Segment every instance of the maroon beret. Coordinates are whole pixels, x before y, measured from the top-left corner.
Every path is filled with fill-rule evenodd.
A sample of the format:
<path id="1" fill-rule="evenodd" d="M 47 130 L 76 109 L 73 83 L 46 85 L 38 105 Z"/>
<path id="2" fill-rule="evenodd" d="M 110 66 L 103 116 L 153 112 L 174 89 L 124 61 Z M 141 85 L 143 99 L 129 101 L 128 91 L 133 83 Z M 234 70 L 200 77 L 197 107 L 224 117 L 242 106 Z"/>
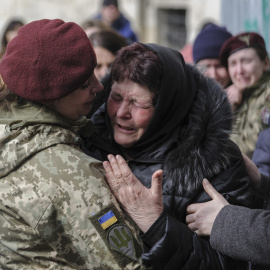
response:
<path id="1" fill-rule="evenodd" d="M 230 38 L 225 42 L 221 48 L 219 56 L 222 65 L 226 67 L 227 67 L 227 62 L 230 55 L 242 49 L 249 48 L 261 48 L 266 50 L 266 48 L 264 40 L 258 33 L 252 32 L 247 32 L 236 35 Z"/>
<path id="2" fill-rule="evenodd" d="M 8 88 L 17 95 L 26 99 L 36 101 L 47 100 L 51 100 L 63 97 L 74 91 L 85 83 L 92 73 L 96 65 L 96 57 L 92 46 L 87 36 L 80 26 L 72 22 L 65 22 L 59 19 L 50 20 L 46 19 L 32 22 L 20 28 L 17 36 L 8 44 L 7 49 L 0 63 L 0 73 Z"/>

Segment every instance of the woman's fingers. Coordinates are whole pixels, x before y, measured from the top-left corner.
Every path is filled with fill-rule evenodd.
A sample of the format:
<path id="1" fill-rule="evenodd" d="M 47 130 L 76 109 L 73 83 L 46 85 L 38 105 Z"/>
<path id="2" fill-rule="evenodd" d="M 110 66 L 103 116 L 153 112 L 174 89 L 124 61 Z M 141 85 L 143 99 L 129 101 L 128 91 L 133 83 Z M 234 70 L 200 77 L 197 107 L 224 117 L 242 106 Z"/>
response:
<path id="1" fill-rule="evenodd" d="M 125 160 L 124 159 L 121 155 L 117 155 L 116 158 L 120 171 L 121 171 L 122 179 L 123 182 L 128 185 L 132 184 L 132 183 L 134 179 L 132 172 L 129 167 Z"/>
<path id="2" fill-rule="evenodd" d="M 163 170 L 157 170 L 152 176 L 151 189 L 154 196 L 162 197 L 162 184 L 163 174 Z"/>
<path id="3" fill-rule="evenodd" d="M 210 196 L 213 201 L 211 201 L 203 203 L 196 203 L 192 204 L 187 207 L 187 213 L 190 214 L 194 213 L 204 208 L 213 204 L 213 202 L 218 204 L 220 202 L 227 202 L 223 196 L 215 190 L 215 189 L 210 183 L 207 179 L 203 179 L 203 186 L 206 193 Z"/>
<path id="4" fill-rule="evenodd" d="M 106 172 L 106 176 L 107 182 L 112 192 L 114 193 L 118 191 L 120 187 L 119 183 L 114 174 L 114 172 L 112 168 L 110 163 L 108 161 L 104 161 L 103 164 L 103 166 Z"/>
<path id="5" fill-rule="evenodd" d="M 106 171 L 106 175 L 107 181 L 114 195 L 123 208 L 130 216 L 143 232 L 146 232 L 157 218 L 159 217 L 163 210 L 162 187 L 162 177 L 163 171 L 159 170 L 154 173 L 152 177 L 152 184 L 151 189 L 146 188 L 136 177 L 131 171 L 124 159 L 119 154 L 115 157 L 109 154 L 108 158 L 109 162 L 105 161 L 103 164 Z"/>
<path id="6" fill-rule="evenodd" d="M 113 192 L 117 192 L 121 187 L 129 186 L 133 185 L 138 181 L 134 174 L 131 171 L 123 157 L 119 155 L 115 156 L 114 157 L 111 153 L 109 156 L 108 154 L 108 161 L 103 162 L 103 165 L 106 172 L 106 175 L 107 181 L 110 187 Z"/>
<path id="7" fill-rule="evenodd" d="M 221 196 L 214 188 L 206 178 L 204 178 L 202 183 L 203 183 L 204 190 L 206 191 L 206 192 L 213 200 L 220 197 Z"/>
<path id="8" fill-rule="evenodd" d="M 122 176 L 122 174 L 117 161 L 115 157 L 116 156 L 114 156 L 110 154 L 109 156 L 108 154 L 108 159 L 110 163 L 113 173 L 116 179 L 119 183 L 123 181 Z"/>

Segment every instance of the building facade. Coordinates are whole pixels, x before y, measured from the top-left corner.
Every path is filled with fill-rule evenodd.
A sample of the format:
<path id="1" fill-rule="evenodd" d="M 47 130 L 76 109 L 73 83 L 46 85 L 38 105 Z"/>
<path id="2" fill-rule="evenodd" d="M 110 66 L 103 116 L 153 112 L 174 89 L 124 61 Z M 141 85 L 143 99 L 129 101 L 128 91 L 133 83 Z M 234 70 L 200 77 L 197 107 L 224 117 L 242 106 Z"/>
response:
<path id="1" fill-rule="evenodd" d="M 221 14 L 220 13 L 221 0 L 128 0 L 119 0 L 119 7 L 126 17 L 130 20 L 132 27 L 137 34 L 141 42 L 152 42 L 177 49 L 181 49 L 186 43 L 192 42 L 194 38 L 204 23 L 210 21 L 220 23 Z M 102 0 L 31 0 L 0 0 L 0 33 L 2 37 L 2 30 L 11 18 L 18 18 L 22 19 L 27 23 L 31 21 L 46 18 L 50 19 L 59 18 L 65 21 L 73 21 L 79 24 L 86 20 L 94 17 L 99 11 Z"/>

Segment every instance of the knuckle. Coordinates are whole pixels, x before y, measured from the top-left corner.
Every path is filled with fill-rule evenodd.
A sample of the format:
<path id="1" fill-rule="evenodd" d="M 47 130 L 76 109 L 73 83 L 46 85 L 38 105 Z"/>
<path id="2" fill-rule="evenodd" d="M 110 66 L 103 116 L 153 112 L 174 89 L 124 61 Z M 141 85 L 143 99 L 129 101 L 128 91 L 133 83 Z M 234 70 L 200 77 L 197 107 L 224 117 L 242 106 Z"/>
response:
<path id="1" fill-rule="evenodd" d="M 124 178 L 128 178 L 130 175 L 131 174 L 127 171 L 125 171 L 124 170 L 123 175 Z"/>
<path id="2" fill-rule="evenodd" d="M 116 179 L 121 179 L 122 178 L 122 174 L 118 172 L 116 172 L 115 175 Z"/>

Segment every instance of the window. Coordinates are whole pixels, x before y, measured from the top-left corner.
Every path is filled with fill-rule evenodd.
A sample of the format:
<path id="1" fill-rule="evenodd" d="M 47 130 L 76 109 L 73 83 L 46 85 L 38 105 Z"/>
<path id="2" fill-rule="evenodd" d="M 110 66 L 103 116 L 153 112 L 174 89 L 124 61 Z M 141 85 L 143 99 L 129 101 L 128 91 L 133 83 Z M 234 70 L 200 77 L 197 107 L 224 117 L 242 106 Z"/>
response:
<path id="1" fill-rule="evenodd" d="M 186 28 L 185 24 L 186 10 L 178 9 L 165 9 L 161 8 L 163 9 L 158 9 L 158 20 L 157 18 L 158 24 L 158 43 L 162 45 L 166 46 L 179 50 L 186 44 Z"/>

